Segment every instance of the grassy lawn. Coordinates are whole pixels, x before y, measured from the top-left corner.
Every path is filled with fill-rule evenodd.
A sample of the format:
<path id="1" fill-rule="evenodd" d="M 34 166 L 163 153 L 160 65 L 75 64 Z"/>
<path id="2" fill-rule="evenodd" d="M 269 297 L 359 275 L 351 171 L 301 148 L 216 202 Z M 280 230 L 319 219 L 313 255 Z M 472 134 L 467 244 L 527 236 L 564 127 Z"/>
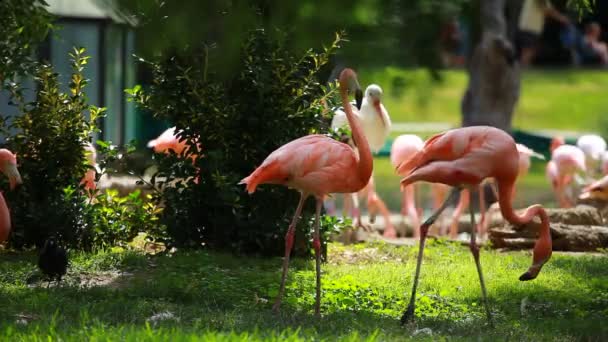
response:
<path id="1" fill-rule="evenodd" d="M 608 119 L 604 119 L 608 114 L 608 97 L 604 94 L 608 86 L 608 72 L 597 70 L 528 70 L 523 73 L 521 97 L 513 121 L 515 127 L 526 130 L 535 130 L 556 129 L 573 131 L 608 132 Z M 451 70 L 442 72 L 443 77 L 441 83 L 434 82 L 425 70 L 408 70 L 389 67 L 384 69 L 366 71 L 362 69 L 360 77 L 362 84 L 376 83 L 382 86 L 385 91 L 384 101 L 393 121 L 398 122 L 447 122 L 457 127 L 460 123 L 460 101 L 468 81 L 466 73 L 461 70 Z"/>
<path id="2" fill-rule="evenodd" d="M 467 339 L 471 338 L 525 340 L 573 340 L 585 338 L 606 338 L 608 334 L 605 318 L 608 313 L 608 256 L 556 255 L 533 282 L 520 282 L 516 279 L 529 266 L 531 258 L 528 252 L 501 252 L 482 250 L 482 259 L 496 328 L 486 326 L 475 267 L 467 248 L 440 240 L 432 241 L 426 251 L 419 292 L 416 322 L 404 327 L 399 326 L 398 319 L 405 306 L 413 277 L 417 247 L 397 247 L 381 244 L 370 244 L 348 247 L 330 244 L 329 263 L 323 266 L 322 320 L 316 319 L 312 313 L 314 298 L 314 262 L 299 259 L 292 263 L 283 310 L 278 316 L 271 313 L 272 298 L 277 293 L 281 259 L 243 258 L 201 251 L 181 251 L 169 256 L 148 256 L 132 252 L 104 252 L 93 255 L 79 254 L 71 256 L 73 265 L 62 285 L 46 288 L 44 283 L 36 282 L 28 285 L 26 280 L 36 274 L 33 254 L 20 255 L 4 252 L 0 256 L 0 286 L 3 302 L 0 312 L 0 339 L 7 341 L 32 340 L 122 340 L 126 341 L 259 340 L 291 341 L 308 340 L 361 340 L 396 341 L 422 337 L 431 340 L 444 338 Z M 166 319 L 152 318 L 163 313 Z"/>

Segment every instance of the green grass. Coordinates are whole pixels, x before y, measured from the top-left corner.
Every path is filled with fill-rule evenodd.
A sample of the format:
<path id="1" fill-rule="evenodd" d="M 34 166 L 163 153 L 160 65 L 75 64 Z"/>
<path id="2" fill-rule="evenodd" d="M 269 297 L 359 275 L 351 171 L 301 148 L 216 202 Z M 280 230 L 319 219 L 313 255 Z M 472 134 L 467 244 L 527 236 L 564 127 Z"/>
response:
<path id="1" fill-rule="evenodd" d="M 571 70 L 527 70 L 523 72 L 521 97 L 513 119 L 514 127 L 526 130 L 556 129 L 574 131 L 608 131 L 608 123 L 605 118 L 608 114 L 608 96 L 604 95 L 608 87 L 608 72 L 596 70 Z M 460 102 L 468 81 L 466 73 L 460 70 L 450 70 L 442 72 L 442 82 L 436 83 L 425 70 L 411 70 L 388 67 L 380 70 L 362 70 L 360 76 L 362 84 L 376 83 L 382 86 L 385 92 L 384 102 L 394 122 L 445 122 L 457 127 L 460 123 Z"/>
<path id="2" fill-rule="evenodd" d="M 33 254 L 22 255 L 5 252 L 0 255 L 0 291 L 3 303 L 0 309 L 0 340 L 12 341 L 29 340 L 99 341 L 110 340 L 140 341 L 245 340 L 328 340 L 362 340 L 395 341 L 423 337 L 430 339 L 570 340 L 608 337 L 608 328 L 604 323 L 608 310 L 608 257 L 555 255 L 535 282 L 518 282 L 517 277 L 529 266 L 531 258 L 528 252 L 501 253 L 487 250 L 482 251 L 482 260 L 496 328 L 487 327 L 481 304 L 477 275 L 468 249 L 460 245 L 432 240 L 425 255 L 419 291 L 416 323 L 402 327 L 397 323 L 409 295 L 415 264 L 416 247 L 396 247 L 380 244 L 345 247 L 336 244 L 330 245 L 329 264 L 323 265 L 322 319 L 316 319 L 312 313 L 314 298 L 314 262 L 303 260 L 293 262 L 282 312 L 275 316 L 270 309 L 280 278 L 280 259 L 241 258 L 217 253 L 181 251 L 169 256 L 147 256 L 131 252 L 74 255 L 72 268 L 62 286 L 47 288 L 38 281 L 28 285 L 26 280 L 36 273 Z M 165 311 L 172 313 L 176 319 L 151 322 L 149 317 Z M 424 327 L 431 329 L 433 337 L 413 334 Z M 99 286 L 81 286 L 95 280 Z"/>

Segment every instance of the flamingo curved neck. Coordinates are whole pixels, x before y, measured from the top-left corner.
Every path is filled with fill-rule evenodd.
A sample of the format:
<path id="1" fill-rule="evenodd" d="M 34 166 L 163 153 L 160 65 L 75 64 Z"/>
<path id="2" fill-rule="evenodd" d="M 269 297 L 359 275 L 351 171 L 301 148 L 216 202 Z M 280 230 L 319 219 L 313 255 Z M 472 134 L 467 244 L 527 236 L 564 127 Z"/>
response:
<path id="1" fill-rule="evenodd" d="M 352 107 L 348 100 L 347 92 L 345 86 L 346 82 L 341 82 L 341 97 L 346 116 L 350 126 L 353 138 L 359 153 L 358 173 L 359 179 L 362 183 L 361 189 L 367 184 L 371 175 L 373 167 L 373 160 L 369 145 L 367 140 L 363 133 L 361 125 L 358 119 L 357 119 L 352 111 Z"/>
<path id="2" fill-rule="evenodd" d="M 515 179 L 509 180 L 501 180 L 497 179 L 499 196 L 499 203 L 502 216 L 509 222 L 515 225 L 522 225 L 531 222 L 535 216 L 539 217 L 541 221 L 539 236 L 535 244 L 533 254 L 533 262 L 528 271 L 521 276 L 519 280 L 530 280 L 535 279 L 542 267 L 550 258 L 552 253 L 552 243 L 549 220 L 545 210 L 539 205 L 533 205 L 527 208 L 521 216 L 516 214 L 513 209 L 511 201 L 515 183 Z"/>

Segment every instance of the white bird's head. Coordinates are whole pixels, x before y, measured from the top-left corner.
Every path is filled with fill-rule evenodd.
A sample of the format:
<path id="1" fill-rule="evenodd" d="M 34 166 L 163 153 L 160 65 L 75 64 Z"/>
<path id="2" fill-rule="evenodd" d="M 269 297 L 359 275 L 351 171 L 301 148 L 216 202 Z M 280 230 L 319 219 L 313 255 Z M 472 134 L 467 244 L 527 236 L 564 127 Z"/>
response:
<path id="1" fill-rule="evenodd" d="M 382 122 L 385 127 L 387 124 L 384 117 L 382 108 L 381 104 L 383 91 L 382 91 L 381 87 L 375 84 L 371 84 L 366 88 L 365 95 L 367 102 L 372 104 L 377 114 Z"/>
<path id="2" fill-rule="evenodd" d="M 365 95 L 368 99 L 368 101 L 373 102 L 375 106 L 376 102 L 380 103 L 382 99 L 383 92 L 380 86 L 379 86 L 375 84 L 371 84 L 366 88 Z"/>

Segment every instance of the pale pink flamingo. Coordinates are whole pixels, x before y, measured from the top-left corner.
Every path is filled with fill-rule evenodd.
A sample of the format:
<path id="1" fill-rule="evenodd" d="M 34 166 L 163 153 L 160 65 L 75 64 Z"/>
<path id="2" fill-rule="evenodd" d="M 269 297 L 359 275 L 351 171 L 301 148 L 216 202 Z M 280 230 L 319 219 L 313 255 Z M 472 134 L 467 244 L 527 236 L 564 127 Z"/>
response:
<path id="1" fill-rule="evenodd" d="M 584 188 L 583 188 L 582 192 L 579 196 L 579 199 L 584 200 L 590 199 L 595 200 L 604 201 L 608 201 L 608 174 L 606 176 Z"/>
<path id="2" fill-rule="evenodd" d="M 315 228 L 313 236 L 313 246 L 316 258 L 316 290 L 315 315 L 320 313 L 320 291 L 321 287 L 319 218 L 324 198 L 330 193 L 356 193 L 368 184 L 373 169 L 373 159 L 370 149 L 359 122 L 348 102 L 348 92 L 354 92 L 357 102 L 360 103 L 362 95 L 354 70 L 346 68 L 341 72 L 339 80 L 341 97 L 352 132 L 353 139 L 357 146 L 358 154 L 347 144 L 335 140 L 324 135 L 309 135 L 295 140 L 283 146 L 271 153 L 255 171 L 238 184 L 245 184 L 248 192 L 253 193 L 258 185 L 265 184 L 278 184 L 298 190 L 301 194 L 299 203 L 285 237 L 285 254 L 280 289 L 272 310 L 279 310 L 285 286 L 285 281 L 289 263 L 289 259 L 294 237 L 294 232 L 303 206 L 306 198 L 312 195 L 317 199 Z"/>
<path id="3" fill-rule="evenodd" d="M 598 175 L 602 160 L 603 155 L 606 150 L 606 142 L 603 138 L 598 135 L 590 134 L 586 134 L 588 135 L 583 135 L 578 138 L 576 145 L 584 152 L 588 178 L 592 178 Z"/>
<path id="4" fill-rule="evenodd" d="M 23 183 L 17 167 L 16 155 L 6 149 L 0 149 L 0 171 L 8 177 L 10 189 L 13 190 L 17 185 Z M 8 239 L 11 229 L 11 221 L 10 212 L 3 195 L 0 192 L 0 243 L 5 241 Z"/>
<path id="5" fill-rule="evenodd" d="M 532 265 L 519 279 L 523 281 L 536 278 L 542 267 L 550 258 L 552 251 L 552 244 L 548 217 L 541 205 L 534 205 L 527 208 L 521 216 L 515 213 L 511 201 L 519 167 L 518 163 L 519 155 L 513 138 L 505 132 L 497 128 L 485 126 L 475 126 L 451 130 L 437 135 L 427 140 L 423 149 L 396 169 L 398 173 L 407 175 L 401 182 L 402 187 L 421 181 L 442 183 L 454 187 L 450 195 L 441 208 L 421 225 L 420 244 L 415 276 L 409 305 L 401 320 L 403 324 L 413 317 L 416 294 L 425 241 L 429 227 L 462 188 L 476 189 L 485 178 L 493 178 L 498 186 L 498 198 L 502 215 L 509 222 L 516 225 L 526 224 L 538 216 L 541 222 L 540 235 L 535 245 Z M 491 323 L 491 314 L 489 309 L 484 281 L 479 258 L 479 249 L 476 244 L 475 229 L 471 230 L 470 249 L 474 257 L 480 281 L 483 299 L 488 319 Z M 470 215 L 472 228 L 476 226 L 474 213 L 471 208 Z"/>
<path id="6" fill-rule="evenodd" d="M 101 172 L 97 163 L 97 152 L 94 146 L 90 142 L 86 142 L 84 146 L 85 156 L 87 158 L 88 166 L 90 167 L 86 172 L 81 181 L 81 184 L 83 184 L 85 189 L 89 194 L 92 197 L 96 189 L 96 184 L 95 177 L 96 179 L 96 174 Z"/>
<path id="7" fill-rule="evenodd" d="M 366 88 L 361 106 L 359 112 L 355 114 L 360 120 L 362 129 L 365 136 L 373 153 L 377 153 L 383 147 L 387 137 L 389 136 L 391 127 L 391 119 L 386 109 L 382 103 L 382 97 L 383 93 L 381 87 L 375 84 L 371 84 Z M 355 226 L 361 226 L 361 210 L 359 206 L 358 194 L 344 195 L 345 208 L 352 208 L 352 214 L 356 222 Z M 348 127 L 349 124 L 344 110 L 336 110 L 330 127 L 334 130 L 344 127 Z M 377 193 L 376 198 L 380 199 Z"/>
<path id="8" fill-rule="evenodd" d="M 391 149 L 390 159 L 392 164 L 395 168 L 400 165 L 403 161 L 407 160 L 422 149 L 424 145 L 424 141 L 416 135 L 410 134 L 405 134 L 397 137 L 393 142 Z M 415 192 L 414 185 L 403 188 L 402 191 L 402 202 L 401 215 L 405 220 L 405 215 L 409 217 L 414 237 L 418 237 L 419 235 L 420 218 L 417 211 L 415 201 Z M 393 228 L 392 232 L 385 230 L 384 235 L 388 237 L 396 237 L 396 233 Z"/>
<path id="9" fill-rule="evenodd" d="M 567 208 L 572 207 L 573 203 L 568 197 L 566 193 L 566 187 L 572 183 L 577 172 L 581 172 L 584 173 L 586 171 L 585 156 L 584 152 L 576 146 L 568 145 L 561 145 L 553 150 L 551 161 L 548 162 L 546 168 L 546 175 L 551 183 L 561 208 Z"/>

